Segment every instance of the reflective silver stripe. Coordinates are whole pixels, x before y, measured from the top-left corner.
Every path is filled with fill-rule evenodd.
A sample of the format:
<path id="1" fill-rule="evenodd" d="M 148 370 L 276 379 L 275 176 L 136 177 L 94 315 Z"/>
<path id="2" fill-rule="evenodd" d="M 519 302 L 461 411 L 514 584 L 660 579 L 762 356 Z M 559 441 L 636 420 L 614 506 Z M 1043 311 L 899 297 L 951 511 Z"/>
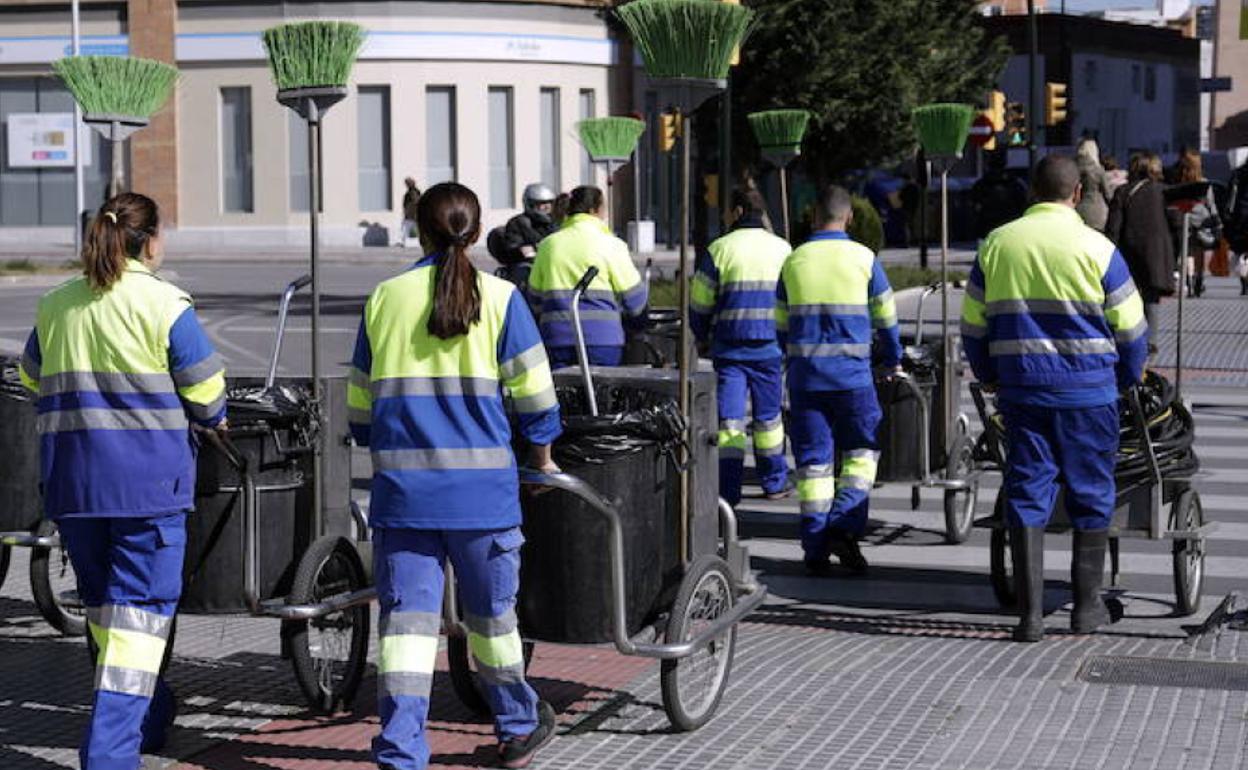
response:
<path id="1" fill-rule="evenodd" d="M 801 500 L 799 503 L 799 510 L 801 514 L 818 514 L 827 512 L 831 508 L 832 498 L 821 498 L 813 500 Z"/>
<path id="2" fill-rule="evenodd" d="M 765 421 L 755 420 L 752 425 L 753 431 L 769 431 L 783 426 L 783 416 L 779 416 Z"/>
<path id="3" fill-rule="evenodd" d="M 631 301 L 646 297 L 649 292 L 644 282 L 640 282 L 632 287 L 620 293 L 622 299 L 627 305 Z"/>
<path id="4" fill-rule="evenodd" d="M 155 394 L 175 392 L 174 382 L 170 375 L 165 373 L 123 373 L 80 371 L 68 371 L 40 377 L 40 393 L 45 396 L 68 392 L 83 391 L 91 391 L 109 393 L 148 393 Z"/>
<path id="5" fill-rule="evenodd" d="M 40 380 L 41 365 L 31 356 L 24 352 L 21 358 L 20 364 L 23 370 L 33 379 Z M 43 387 L 41 382 L 40 387 L 41 393 Z"/>
<path id="6" fill-rule="evenodd" d="M 440 613 L 408 611 L 384 613 L 380 616 L 379 631 L 379 636 L 404 635 L 437 636 L 441 629 L 441 617 Z"/>
<path id="7" fill-rule="evenodd" d="M 464 617 L 465 624 L 470 631 L 484 637 L 497 637 L 505 635 L 517 630 L 518 624 L 514 610 L 509 610 L 502 615 L 491 618 L 481 617 L 465 612 Z"/>
<path id="8" fill-rule="evenodd" d="M 1116 342 L 1125 344 L 1132 342 L 1145 335 L 1148 331 L 1148 326 L 1146 320 L 1141 319 L 1137 325 L 1129 329 L 1119 330 L 1115 332 L 1115 338 Z"/>
<path id="9" fill-rule="evenodd" d="M 738 447 L 721 445 L 718 450 L 720 459 L 727 459 L 731 460 L 744 458 L 746 450 L 742 447 Z"/>
<path id="10" fill-rule="evenodd" d="M 482 448 L 435 448 L 392 450 L 374 450 L 371 454 L 375 471 L 417 470 L 482 469 L 504 469 L 513 467 L 514 461 L 510 447 L 486 447 Z"/>
<path id="11" fill-rule="evenodd" d="M 349 422 L 359 425 L 364 425 L 371 424 L 371 410 L 362 408 L 348 407 L 348 418 Z"/>
<path id="12" fill-rule="evenodd" d="M 816 465 L 802 466 L 797 469 L 797 476 L 799 480 L 815 479 L 831 477 L 833 472 L 832 466 L 827 464 L 818 464 Z"/>
<path id="13" fill-rule="evenodd" d="M 370 375 L 352 366 L 349 375 L 349 384 L 359 387 L 366 390 L 370 390 Z"/>
<path id="14" fill-rule="evenodd" d="M 37 415 L 37 429 L 42 434 L 86 430 L 175 430 L 188 428 L 187 418 L 182 409 L 170 410 L 136 409 L 80 409 L 52 411 Z"/>
<path id="15" fill-rule="evenodd" d="M 539 366 L 547 360 L 544 345 L 539 342 L 528 349 L 514 356 L 500 365 L 500 375 L 506 379 L 511 379 Z"/>
<path id="16" fill-rule="evenodd" d="M 172 379 L 177 387 L 182 388 L 193 386 L 207 380 L 213 376 L 224 371 L 224 365 L 219 355 L 214 352 L 202 361 L 180 370 L 171 373 Z"/>
<path id="17" fill-rule="evenodd" d="M 880 458 L 880 451 L 869 449 L 855 449 L 846 451 L 843 456 L 847 459 L 868 459 L 876 461 Z"/>
<path id="18" fill-rule="evenodd" d="M 476 666 L 480 678 L 486 683 L 492 685 L 512 685 L 522 683 L 524 679 L 524 668 L 523 664 L 515 666 L 496 668 L 486 665 L 477 659 Z"/>
<path id="19" fill-rule="evenodd" d="M 981 339 L 987 336 L 989 329 L 985 326 L 977 325 L 964 320 L 960 325 L 961 332 L 964 337 L 975 339 Z"/>
<path id="20" fill-rule="evenodd" d="M 719 421 L 719 431 L 729 431 L 744 432 L 746 425 L 746 421 L 742 419 L 728 419 Z"/>
<path id="21" fill-rule="evenodd" d="M 769 321 L 774 320 L 775 313 L 774 309 L 769 308 L 765 309 L 746 308 L 744 309 L 729 309 L 720 311 L 717 316 L 717 320 L 725 321 L 746 320 L 760 320 Z"/>
<path id="22" fill-rule="evenodd" d="M 1114 291 L 1107 294 L 1103 306 L 1105 310 L 1110 310 L 1128 300 L 1138 292 L 1133 280 L 1129 279 Z"/>
<path id="23" fill-rule="evenodd" d="M 1040 314 L 1103 317 L 1103 309 L 1099 304 L 1092 302 L 1056 299 L 1011 299 L 1009 300 L 995 300 L 986 304 L 986 315 L 990 317 L 1007 314 Z"/>
<path id="24" fill-rule="evenodd" d="M 432 674 L 408 672 L 389 672 L 381 674 L 378 678 L 378 698 L 407 696 L 405 697 L 428 697 L 431 691 L 432 681 Z"/>
<path id="25" fill-rule="evenodd" d="M 1027 339 L 993 341 L 989 347 L 989 353 L 994 356 L 1009 355 L 1078 355 L 1114 353 L 1116 348 L 1113 341 L 1106 338 L 1062 339 L 1033 338 Z"/>
<path id="26" fill-rule="evenodd" d="M 856 476 L 841 476 L 837 482 L 838 489 L 842 489 L 846 488 L 866 491 L 870 491 L 873 485 L 872 481 L 868 479 Z"/>
<path id="27" fill-rule="evenodd" d="M 203 421 L 212 419 L 219 415 L 226 404 L 226 393 L 222 392 L 218 397 L 208 404 L 199 404 L 186 399 L 184 401 L 187 410 L 193 419 Z"/>
<path id="28" fill-rule="evenodd" d="M 776 292 L 777 281 L 732 281 L 722 283 L 722 289 L 727 292 L 761 291 Z"/>
<path id="29" fill-rule="evenodd" d="M 620 310 L 582 309 L 580 315 L 582 321 L 595 320 L 620 320 Z M 573 315 L 570 311 L 558 311 L 542 312 L 541 323 L 573 322 Z"/>
<path id="30" fill-rule="evenodd" d="M 965 286 L 965 292 L 966 296 L 981 303 L 985 301 L 984 287 L 976 284 L 972 281 L 968 280 Z"/>
<path id="31" fill-rule="evenodd" d="M 527 414 L 543 412 L 557 405 L 558 401 L 556 391 L 552 388 L 546 388 L 541 391 L 530 396 L 519 398 L 513 398 L 513 405 L 516 412 Z"/>
<path id="32" fill-rule="evenodd" d="M 791 317 L 802 317 L 832 315 L 846 316 L 851 315 L 868 315 L 868 304 L 790 304 L 789 313 Z"/>
<path id="33" fill-rule="evenodd" d="M 582 301 L 594 300 L 614 302 L 616 297 L 615 292 L 611 290 L 593 289 L 589 289 L 582 294 Z M 574 289 L 560 289 L 558 290 L 549 290 L 542 292 L 532 292 L 544 299 L 559 299 L 570 300 L 574 292 Z"/>
<path id="34" fill-rule="evenodd" d="M 374 398 L 430 396 L 469 396 L 480 397 L 499 396 L 500 388 L 498 381 L 486 378 L 456 377 L 397 377 L 374 380 L 370 389 Z"/>
<path id="35" fill-rule="evenodd" d="M 105 605 L 93 611 L 87 611 L 89 621 L 102 628 L 135 631 L 140 632 L 163 639 L 167 638 L 172 618 L 132 606 L 122 605 Z"/>
<path id="36" fill-rule="evenodd" d="M 890 289 L 879 294 L 869 298 L 870 305 L 877 306 L 885 304 L 894 300 L 894 292 Z"/>
<path id="37" fill-rule="evenodd" d="M 872 327 L 875 329 L 887 329 L 897 324 L 897 318 L 895 314 L 894 315 L 882 316 L 872 316 Z"/>
<path id="38" fill-rule="evenodd" d="M 871 349 L 870 344 L 847 343 L 789 343 L 788 348 L 789 356 L 810 357 L 831 357 L 840 356 L 865 359 L 870 357 Z"/>
<path id="39" fill-rule="evenodd" d="M 784 443 L 782 442 L 779 444 L 770 448 L 760 448 L 756 443 L 754 448 L 756 456 L 769 457 L 784 454 Z"/>
<path id="40" fill-rule="evenodd" d="M 149 698 L 153 695 L 158 677 L 158 673 L 111 666 L 96 666 L 94 687 L 98 691 L 107 691 Z"/>

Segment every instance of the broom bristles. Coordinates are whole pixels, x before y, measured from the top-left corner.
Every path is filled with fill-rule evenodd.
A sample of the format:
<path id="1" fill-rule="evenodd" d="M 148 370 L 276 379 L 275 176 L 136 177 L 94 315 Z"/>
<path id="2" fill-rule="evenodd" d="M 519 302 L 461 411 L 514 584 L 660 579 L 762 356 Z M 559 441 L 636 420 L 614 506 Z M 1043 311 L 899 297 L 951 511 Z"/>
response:
<path id="1" fill-rule="evenodd" d="M 71 56 L 54 61 L 53 68 L 85 113 L 148 118 L 164 105 L 175 87 L 178 77 L 178 69 L 163 62 L 132 57 L 92 56 Z"/>
<path id="2" fill-rule="evenodd" d="M 653 78 L 680 78 L 721 79 L 727 76 L 735 51 L 744 39 L 756 13 L 745 6 L 710 0 L 634 0 L 619 7 L 616 12 L 629 31 L 642 56 L 647 74 Z"/>
<path id="3" fill-rule="evenodd" d="M 811 115 L 808 111 L 800 109 L 781 109 L 751 113 L 747 117 L 758 145 L 765 150 L 799 151 Z"/>
<path id="4" fill-rule="evenodd" d="M 963 147 L 967 139 L 975 111 L 971 105 L 955 103 L 936 103 L 918 107 L 913 112 L 912 117 L 919 140 L 926 154 L 930 157 L 961 157 Z"/>
<path id="5" fill-rule="evenodd" d="M 616 158 L 627 158 L 634 151 L 645 128 L 645 122 L 629 117 L 605 117 L 582 120 L 575 125 L 579 140 L 588 153 L 595 159 Z"/>
<path id="6" fill-rule="evenodd" d="M 345 86 L 349 81 L 352 69 L 365 38 L 364 28 L 351 22 L 331 21 L 310 21 L 283 24 L 264 30 L 263 39 L 274 81 L 279 90 L 299 88 Z"/>

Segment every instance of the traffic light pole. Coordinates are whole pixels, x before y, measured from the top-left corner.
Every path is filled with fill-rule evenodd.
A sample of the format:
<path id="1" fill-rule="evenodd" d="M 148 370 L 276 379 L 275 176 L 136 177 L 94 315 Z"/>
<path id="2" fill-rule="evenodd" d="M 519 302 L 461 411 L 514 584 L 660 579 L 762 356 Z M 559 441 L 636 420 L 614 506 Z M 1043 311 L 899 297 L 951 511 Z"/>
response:
<path id="1" fill-rule="evenodd" d="M 1028 83 L 1028 129 L 1027 134 L 1028 164 L 1029 170 L 1034 168 L 1036 160 L 1036 140 L 1039 127 L 1036 123 L 1040 111 L 1037 63 L 1038 49 L 1038 24 L 1035 5 L 1035 0 L 1027 0 L 1028 24 Z"/>

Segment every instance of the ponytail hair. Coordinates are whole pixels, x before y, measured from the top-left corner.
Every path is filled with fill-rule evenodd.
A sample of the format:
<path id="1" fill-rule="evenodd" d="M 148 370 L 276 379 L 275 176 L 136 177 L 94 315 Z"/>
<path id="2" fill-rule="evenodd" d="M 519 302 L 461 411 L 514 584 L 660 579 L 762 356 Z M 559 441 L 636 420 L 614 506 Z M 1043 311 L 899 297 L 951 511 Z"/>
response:
<path id="1" fill-rule="evenodd" d="M 448 339 L 468 333 L 470 326 L 480 320 L 481 299 L 476 272 L 468 257 L 467 250 L 479 237 L 481 228 L 479 199 L 468 187 L 451 182 L 434 185 L 420 197 L 417 207 L 417 226 L 425 247 L 440 254 L 436 264 L 433 304 L 427 326 L 428 333 L 442 339 Z"/>
<path id="2" fill-rule="evenodd" d="M 159 209 L 152 199 L 138 193 L 126 192 L 109 199 L 95 216 L 87 232 L 81 256 L 86 277 L 93 288 L 100 291 L 108 290 L 120 278 L 126 267 L 127 258 L 141 258 L 145 245 L 159 233 Z"/>

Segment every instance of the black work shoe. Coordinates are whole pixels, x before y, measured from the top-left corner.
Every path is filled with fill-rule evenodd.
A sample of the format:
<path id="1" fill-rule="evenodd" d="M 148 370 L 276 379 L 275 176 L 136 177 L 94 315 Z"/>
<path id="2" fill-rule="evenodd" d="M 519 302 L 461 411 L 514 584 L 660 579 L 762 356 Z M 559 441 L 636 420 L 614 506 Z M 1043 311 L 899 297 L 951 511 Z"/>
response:
<path id="1" fill-rule="evenodd" d="M 781 489 L 774 492 L 770 492 L 764 491 L 764 498 L 773 501 L 785 499 L 791 497 L 795 490 L 795 485 L 791 480 L 787 480 Z"/>
<path id="2" fill-rule="evenodd" d="M 830 534 L 829 544 L 832 554 L 836 556 L 841 565 L 855 574 L 865 574 L 868 568 L 868 563 L 861 551 L 856 537 L 844 531 L 836 530 Z"/>
<path id="3" fill-rule="evenodd" d="M 803 561 L 809 576 L 822 578 L 831 576 L 832 572 L 832 567 L 831 562 L 827 559 L 810 559 L 808 558 Z"/>
<path id="4" fill-rule="evenodd" d="M 522 768 L 528 766 L 539 750 L 554 739 L 556 732 L 556 715 L 550 704 L 544 701 L 538 701 L 538 727 L 527 736 L 507 740 L 499 743 L 499 758 L 500 766 L 506 768 Z"/>

